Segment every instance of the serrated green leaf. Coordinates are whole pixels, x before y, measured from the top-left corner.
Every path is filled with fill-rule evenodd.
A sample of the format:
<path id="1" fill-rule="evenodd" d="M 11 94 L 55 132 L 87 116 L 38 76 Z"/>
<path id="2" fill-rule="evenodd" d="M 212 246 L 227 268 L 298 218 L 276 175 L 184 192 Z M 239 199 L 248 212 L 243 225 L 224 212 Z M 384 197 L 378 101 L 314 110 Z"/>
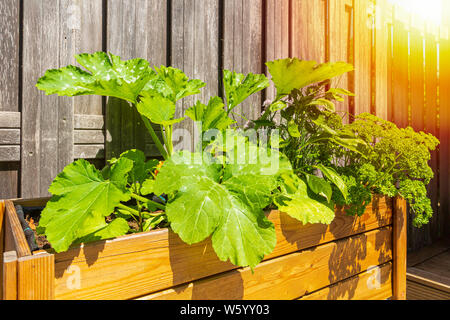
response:
<path id="1" fill-rule="evenodd" d="M 126 190 L 127 176 L 133 165 L 131 160 L 123 158 L 111 167 L 111 180 L 105 180 L 100 172 L 95 167 L 85 160 L 81 159 L 65 167 L 63 171 L 55 178 L 49 189 L 53 196 L 41 214 L 40 225 L 44 230 L 48 240 L 57 252 L 65 251 L 77 239 L 88 234 L 105 227 L 103 218 L 113 213 L 114 209 L 120 202 L 129 200 L 130 196 Z"/>
<path id="2" fill-rule="evenodd" d="M 288 58 L 267 62 L 266 65 L 267 65 L 277 90 L 277 100 L 282 97 L 290 94 L 295 89 L 300 89 L 313 84 L 327 80 L 353 70 L 353 66 L 343 62 L 317 64 L 317 62 L 313 61 L 301 60 L 297 58 Z"/>
<path id="3" fill-rule="evenodd" d="M 264 170 L 257 170 L 250 165 L 240 164 L 240 167 L 234 167 L 222 181 L 219 179 L 223 171 L 222 166 L 209 162 L 198 164 L 189 163 L 196 156 L 187 152 L 179 152 L 166 162 L 157 176 L 155 182 L 155 193 L 175 193 L 175 197 L 166 203 L 166 214 L 173 230 L 187 243 L 196 243 L 212 235 L 213 246 L 219 258 L 241 266 L 254 266 L 261 261 L 264 256 L 273 250 L 276 240 L 273 224 L 266 219 L 262 209 L 270 203 L 271 192 L 277 187 L 277 178 L 261 174 Z"/>
<path id="4" fill-rule="evenodd" d="M 220 260 L 224 261 L 228 260 L 235 265 L 240 266 L 249 266 L 252 268 L 259 264 L 265 256 L 269 254 L 274 250 L 276 243 L 276 236 L 274 224 L 266 218 L 263 212 L 257 212 L 250 210 L 236 198 L 231 198 L 231 202 L 223 207 L 227 208 L 222 217 L 221 222 L 212 236 L 212 244 L 215 251 Z"/>
<path id="5" fill-rule="evenodd" d="M 228 128 L 232 124 L 236 122 L 233 119 L 229 118 L 227 113 L 225 110 L 223 100 L 219 97 L 212 97 L 207 106 L 203 104 L 199 101 L 192 107 L 187 110 L 185 114 L 194 121 L 202 123 L 202 132 L 205 132 L 211 129 L 224 130 Z"/>
<path id="6" fill-rule="evenodd" d="M 321 171 L 323 175 L 333 183 L 340 191 L 346 201 L 347 201 L 348 192 L 347 187 L 344 181 L 334 169 L 327 167 L 322 164 L 317 164 L 315 167 Z"/>
<path id="7" fill-rule="evenodd" d="M 148 91 L 144 91 L 141 96 L 138 104 L 136 105 L 138 112 L 146 117 L 152 122 L 156 124 L 164 125 L 168 125 L 185 120 L 183 119 L 173 119 L 175 114 L 176 106 L 174 102 L 156 93 L 153 93 Z"/>
<path id="8" fill-rule="evenodd" d="M 58 69 L 53 69 L 47 70 L 44 76 L 39 79 L 36 86 L 41 90 L 45 91 L 47 95 L 56 94 L 63 96 L 96 95 L 115 97 L 134 103 L 142 90 L 152 77 L 157 75 L 149 66 L 148 62 L 143 59 L 133 59 L 126 61 L 121 60 L 120 57 L 102 52 L 97 52 L 93 54 L 80 54 L 75 56 L 78 62 L 87 69 L 90 73 L 74 66 L 69 66 Z"/>
<path id="9" fill-rule="evenodd" d="M 155 67 L 158 77 L 151 79 L 143 90 L 146 91 L 157 92 L 165 98 L 175 102 L 187 96 L 188 96 L 200 93 L 200 89 L 206 85 L 205 83 L 200 80 L 196 79 L 191 80 L 179 69 L 171 67 L 161 66 L 159 68 Z"/>
<path id="10" fill-rule="evenodd" d="M 225 90 L 226 100 L 228 107 L 228 111 L 230 111 L 246 99 L 251 95 L 264 89 L 268 87 L 271 84 L 264 74 L 254 74 L 250 73 L 246 76 L 243 74 L 237 73 L 233 71 L 224 70 L 223 81 Z"/>

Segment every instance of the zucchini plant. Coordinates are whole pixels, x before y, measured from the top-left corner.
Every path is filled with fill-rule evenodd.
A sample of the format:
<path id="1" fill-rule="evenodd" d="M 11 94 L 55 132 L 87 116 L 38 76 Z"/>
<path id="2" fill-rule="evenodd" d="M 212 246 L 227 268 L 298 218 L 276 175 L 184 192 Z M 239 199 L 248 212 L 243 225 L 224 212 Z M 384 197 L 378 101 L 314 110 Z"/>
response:
<path id="1" fill-rule="evenodd" d="M 246 75 L 224 70 L 225 101 L 218 97 L 212 97 L 206 105 L 199 101 L 186 111 L 184 117 L 174 118 L 177 101 L 200 92 L 205 83 L 196 79 L 191 80 L 179 69 L 164 66 L 151 68 L 148 62 L 142 59 L 123 60 L 111 53 L 77 54 L 76 61 L 87 70 L 72 66 L 49 70 L 37 81 L 37 87 L 49 94 L 57 94 L 61 96 L 98 95 L 126 100 L 139 112 L 164 161 L 148 160 L 140 150 L 129 150 L 116 159 L 110 159 L 107 166 L 100 171 L 86 160 L 78 160 L 68 166 L 55 178 L 49 190 L 53 196 L 43 211 L 38 231 L 45 235 L 56 252 L 64 251 L 74 244 L 119 236 L 131 232 L 126 220 L 135 219 L 141 232 L 165 222 L 185 243 L 193 244 L 211 236 L 214 249 L 221 260 L 228 260 L 239 266 L 255 266 L 274 249 L 276 242 L 274 226 L 265 216 L 264 209 L 279 202 L 286 211 L 306 223 L 330 223 L 334 217 L 333 208 L 309 197 L 307 189 L 301 180 L 296 179 L 289 160 L 275 149 L 250 141 L 235 125 L 233 109 L 251 95 L 269 86 L 269 80 L 263 75 Z M 188 119 L 201 123 L 201 132 L 230 130 L 238 142 L 234 146 L 218 140 L 203 144 L 197 152 L 174 151 L 172 143 L 173 125 Z M 162 127 L 162 141 L 158 137 L 153 128 L 156 124 Z M 236 162 L 228 159 L 242 157 L 242 147 L 246 150 L 247 158 Z M 271 167 L 270 158 L 279 162 L 276 171 Z M 289 195 L 295 195 L 294 201 Z"/>

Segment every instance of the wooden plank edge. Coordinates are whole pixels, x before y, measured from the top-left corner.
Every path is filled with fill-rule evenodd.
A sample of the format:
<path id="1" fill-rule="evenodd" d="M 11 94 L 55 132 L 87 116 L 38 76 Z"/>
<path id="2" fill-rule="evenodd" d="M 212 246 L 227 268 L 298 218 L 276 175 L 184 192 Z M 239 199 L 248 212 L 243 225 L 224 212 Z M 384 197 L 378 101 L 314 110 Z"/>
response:
<path id="1" fill-rule="evenodd" d="M 407 267 L 413 267 L 440 254 L 450 249 L 450 237 L 446 237 L 436 242 L 429 246 L 423 248 L 414 252 L 408 253 L 407 263 Z"/>
<path id="2" fill-rule="evenodd" d="M 392 262 L 388 262 L 384 264 L 370 269 L 356 275 L 307 295 L 302 296 L 297 300 L 385 300 L 392 297 Z M 375 290 L 377 291 L 369 291 L 376 294 L 368 295 L 368 290 Z"/>
<path id="3" fill-rule="evenodd" d="M 445 292 L 450 293 L 450 286 L 449 284 L 450 278 L 439 276 L 427 271 L 412 267 L 409 267 L 407 273 L 407 281 L 410 281 L 419 283 Z"/>
<path id="4" fill-rule="evenodd" d="M 13 238 L 14 239 L 15 249 L 17 252 L 18 259 L 19 258 L 32 255 L 30 249 L 21 225 L 16 212 L 13 202 L 9 200 L 5 201 L 6 207 L 6 212 L 11 229 Z"/>

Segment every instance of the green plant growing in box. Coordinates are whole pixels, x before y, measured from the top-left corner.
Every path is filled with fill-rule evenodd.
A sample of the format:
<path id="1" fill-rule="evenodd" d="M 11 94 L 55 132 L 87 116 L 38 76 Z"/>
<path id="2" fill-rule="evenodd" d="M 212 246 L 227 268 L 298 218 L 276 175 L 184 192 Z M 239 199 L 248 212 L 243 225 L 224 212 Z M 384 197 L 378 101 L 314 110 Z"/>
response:
<path id="1" fill-rule="evenodd" d="M 253 143 L 243 136 L 237 128 L 232 129 L 237 140 L 236 148 L 221 145 L 219 140 L 213 141 L 217 148 L 205 152 L 206 145 L 196 152 L 184 151 L 175 152 L 172 143 L 173 125 L 188 117 L 195 121 L 202 121 L 202 132 L 213 130 L 223 131 L 232 127 L 235 121 L 229 116 L 235 113 L 233 109 L 251 95 L 267 87 L 270 81 L 263 75 L 245 75 L 225 70 L 224 74 L 225 102 L 219 97 L 212 97 L 207 105 L 198 102 L 185 112 L 185 117 L 174 119 L 176 102 L 187 96 L 199 93 L 204 84 L 201 80 L 190 80 L 181 70 L 165 66 L 151 68 L 148 62 L 142 59 L 122 60 L 116 55 L 99 52 L 92 54 L 77 55 L 76 59 L 88 72 L 74 66 L 50 70 L 38 81 L 37 87 L 49 94 L 72 96 L 92 94 L 118 98 L 128 101 L 138 111 L 165 161 L 161 168 L 155 171 L 159 162 L 154 160 L 147 161 L 142 151 L 131 150 L 124 153 L 117 159 L 111 159 L 106 167 L 100 171 L 84 160 L 79 160 L 67 166 L 55 179 L 49 189 L 53 196 L 42 213 L 39 228 L 41 233 L 45 234 L 56 251 L 65 251 L 73 244 L 114 237 L 128 233 L 127 219 L 134 218 L 143 232 L 165 221 L 186 243 L 195 243 L 211 236 L 214 249 L 221 260 L 228 260 L 237 265 L 254 267 L 275 248 L 276 240 L 274 226 L 265 216 L 264 209 L 288 192 L 295 192 L 303 201 L 283 202 L 283 209 L 300 206 L 304 213 L 296 217 L 312 223 L 330 223 L 334 217 L 333 209 L 310 197 L 302 181 L 297 179 L 287 158 L 273 149 Z M 227 158 L 240 156 L 238 148 L 244 148 L 253 161 L 240 163 L 227 163 Z M 269 162 L 261 160 L 276 157 L 280 165 L 274 172 Z M 161 126 L 163 134 L 161 142 L 155 133 L 152 124 Z M 164 201 L 154 201 L 153 195 L 164 195 Z M 218 147 L 222 148 L 220 154 L 216 152 Z M 195 162 L 200 156 L 201 162 Z"/>

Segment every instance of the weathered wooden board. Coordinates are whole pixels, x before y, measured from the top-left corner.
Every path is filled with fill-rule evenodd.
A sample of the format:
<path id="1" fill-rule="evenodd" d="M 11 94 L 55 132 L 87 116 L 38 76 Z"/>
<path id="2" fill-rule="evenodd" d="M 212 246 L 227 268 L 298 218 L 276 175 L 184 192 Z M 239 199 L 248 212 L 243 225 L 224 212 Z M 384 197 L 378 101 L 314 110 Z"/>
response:
<path id="1" fill-rule="evenodd" d="M 55 270 L 56 282 L 55 295 L 57 299 L 72 299 L 76 298 L 97 299 L 127 299 L 140 296 L 150 292 L 161 290 L 207 276 L 237 268 L 231 264 L 219 261 L 213 250 L 209 240 L 198 244 L 187 246 L 176 235 L 165 230 L 123 237 L 112 240 L 89 244 L 55 255 Z M 320 225 L 309 225 L 303 226 L 296 220 L 276 211 L 272 212 L 269 217 L 275 226 L 277 235 L 277 246 L 272 254 L 265 258 L 269 259 L 328 242 L 344 237 L 385 226 L 391 223 L 391 205 L 381 199 L 373 208 L 369 208 L 366 214 L 359 218 L 352 218 L 340 212 L 330 226 Z M 81 280 L 79 289 L 66 284 L 71 281 L 73 269 L 66 268 L 76 268 Z M 123 265 L 123 254 L 127 256 L 128 265 Z M 117 268 L 120 263 L 122 272 L 117 273 Z"/>
<path id="2" fill-rule="evenodd" d="M 375 35 L 375 54 L 374 61 L 375 65 L 373 67 L 375 70 L 374 74 L 375 88 L 375 100 L 374 98 L 376 115 L 388 121 L 388 105 L 391 95 L 388 89 L 391 78 L 388 69 L 388 65 L 391 54 L 389 51 L 389 46 L 388 42 L 389 38 L 390 26 L 392 23 L 392 5 L 386 0 L 377 0 L 375 8 L 375 20 L 374 29 Z"/>
<path id="3" fill-rule="evenodd" d="M 439 138 L 438 125 L 438 80 L 437 76 L 438 72 L 438 44 L 436 40 L 436 36 L 432 34 L 428 34 L 425 38 L 425 86 L 426 94 L 425 131 Z M 436 214 L 431 220 L 428 226 L 424 230 L 428 231 L 421 244 L 423 246 L 430 244 L 434 240 L 441 238 L 444 230 L 441 226 L 443 223 L 443 219 L 444 215 L 438 213 L 439 188 L 438 163 L 438 150 L 431 152 L 431 160 L 429 164 L 436 176 L 431 181 L 427 189 L 432 203 L 433 210 Z"/>
<path id="4" fill-rule="evenodd" d="M 0 145 L 0 162 L 7 162 L 20 161 L 21 156 L 20 151 L 21 150 L 20 145 Z M 6 170 L 2 176 L 4 176 L 6 182 L 14 182 L 7 179 L 7 174 L 15 174 L 10 170 Z M 4 198 L 9 198 L 10 196 L 5 195 Z M 8 193 L 8 189 L 3 192 Z"/>
<path id="5" fill-rule="evenodd" d="M 312 0 L 308 1 L 296 0 L 292 0 L 292 10 L 291 14 L 292 24 L 291 26 L 292 56 L 305 60 L 314 60 L 321 64 L 326 61 L 326 45 L 327 41 L 326 36 L 326 11 L 327 13 L 326 1 L 322 0 Z"/>
<path id="6" fill-rule="evenodd" d="M 2 75 L 0 78 L 0 111 L 19 111 L 19 41 L 20 15 L 19 11 L 20 7 L 20 2 L 15 0 L 6 0 L 0 2 L 0 28 L 2 31 L 2 35 L 0 43 L 0 74 Z"/>
<path id="7" fill-rule="evenodd" d="M 389 263 L 380 266 L 374 267 L 358 275 L 342 281 L 330 286 L 300 298 L 300 300 L 384 300 L 390 298 L 392 295 L 392 262 L 387 262 Z"/>
<path id="8" fill-rule="evenodd" d="M 395 122 L 401 128 L 407 127 L 409 123 L 409 99 L 408 95 L 409 91 L 408 72 L 408 32 L 404 23 L 400 21 L 395 21 L 394 25 L 393 40 L 393 59 L 394 61 L 392 67 L 392 79 L 394 87 L 393 94 L 392 114 L 393 118 L 388 120 Z"/>
<path id="9" fill-rule="evenodd" d="M 119 55 L 122 59 L 143 58 L 148 60 L 152 66 L 167 65 L 167 1 L 153 0 L 148 1 L 140 0 L 117 0 L 109 1 L 107 7 L 106 48 L 109 52 Z M 108 99 L 106 110 L 106 144 L 105 148 L 106 158 L 117 157 L 125 150 L 136 148 L 144 151 L 146 138 L 148 134 L 140 115 L 127 102 L 116 99 Z"/>
<path id="10" fill-rule="evenodd" d="M 262 67 L 263 37 L 262 17 L 263 9 L 263 1 L 257 0 L 229 0 L 224 2 L 224 10 L 223 14 L 225 23 L 223 25 L 223 68 L 245 74 L 252 73 L 263 73 Z M 234 117 L 239 124 L 245 125 L 246 119 L 253 120 L 260 116 L 262 103 L 262 94 L 258 93 L 250 97 L 239 106 L 234 109 L 233 112 L 244 117 L 244 119 L 236 115 Z"/>
<path id="11" fill-rule="evenodd" d="M 290 27 L 289 23 L 290 21 L 290 0 L 267 0 L 265 10 L 265 40 L 263 44 L 265 49 L 265 61 L 272 61 L 277 59 L 290 58 L 290 37 L 289 33 Z M 276 89 L 272 82 L 270 87 L 266 89 L 265 95 L 265 99 L 270 102 L 274 100 L 276 95 Z M 265 69 L 265 73 L 270 79 L 270 75 L 266 66 Z"/>
<path id="12" fill-rule="evenodd" d="M 194 300 L 198 299 L 217 300 L 250 300 L 295 299 L 306 294 L 355 275 L 368 269 L 369 267 L 387 262 L 392 258 L 391 247 L 391 228 L 383 228 L 311 249 L 291 254 L 264 262 L 255 267 L 253 271 L 249 268 L 243 268 L 215 275 L 211 277 L 149 295 L 141 298 L 147 300 L 170 300 L 177 299 Z"/>
<path id="13" fill-rule="evenodd" d="M 20 112 L 0 111 L 0 128 L 13 128 L 20 129 L 21 125 L 21 114 Z"/>
<path id="14" fill-rule="evenodd" d="M 354 55 L 355 79 L 355 115 L 365 112 L 369 112 L 373 111 L 372 94 L 372 39 L 373 15 L 370 11 L 370 1 L 353 1 L 354 5 L 353 11 L 354 13 Z"/>
<path id="15" fill-rule="evenodd" d="M 20 128 L 15 120 L 20 111 L 19 99 L 20 101 L 20 88 L 19 84 L 20 74 L 20 49 L 19 45 L 20 41 L 20 2 L 16 0 L 7 0 L 0 3 L 0 28 L 1 32 L 0 51 L 0 128 Z M 0 182 L 0 198 L 4 199 L 18 196 L 18 191 L 19 169 L 15 163 L 3 163 L 6 161 L 20 161 L 20 156 L 17 157 L 17 148 L 9 149 L 2 148 L 0 151 Z M 0 145 L 2 140 L 2 136 L 4 132 L 0 132 Z"/>
<path id="16" fill-rule="evenodd" d="M 47 188 L 56 175 L 69 163 L 73 160 L 73 116 L 76 103 L 83 105 L 78 112 L 97 109 L 91 113 L 97 114 L 102 110 L 101 99 L 86 97 L 77 99 L 53 96 L 46 96 L 35 87 L 37 79 L 43 75 L 46 69 L 64 66 L 75 62 L 74 55 L 84 51 L 102 50 L 102 1 L 98 0 L 83 2 L 71 0 L 45 1 L 25 1 L 23 8 L 23 63 L 22 86 L 23 91 L 22 100 L 22 142 L 21 173 L 22 197 L 36 197 L 48 194 Z"/>
<path id="17" fill-rule="evenodd" d="M 342 61 L 346 62 L 350 62 L 350 51 L 354 49 L 350 45 L 350 32 L 352 24 L 351 20 L 352 18 L 352 6 L 349 6 L 348 1 L 342 0 L 331 0 L 329 3 L 329 17 L 328 21 L 329 45 L 328 60 L 332 62 Z M 347 124 L 349 119 L 348 113 L 350 112 L 349 101 L 353 97 L 345 97 L 343 102 L 336 102 L 336 109 L 342 117 Z M 350 78 L 347 73 L 333 80 L 332 86 L 349 90 L 354 88 L 353 84 L 348 83 Z"/>
<path id="18" fill-rule="evenodd" d="M 171 49 L 170 53 L 171 57 L 170 61 L 171 65 L 184 71 L 189 78 L 203 80 L 207 85 L 201 91 L 199 95 L 188 97 L 177 104 L 177 110 L 175 114 L 177 118 L 184 116 L 184 111 L 190 107 L 198 100 L 208 104 L 209 97 L 220 95 L 219 88 L 220 75 L 219 68 L 219 31 L 219 0 L 206 1 L 198 0 L 173 0 L 171 6 Z M 194 123 L 189 119 L 175 126 L 173 138 L 175 149 L 182 149 L 193 150 L 194 146 L 193 143 Z"/>

